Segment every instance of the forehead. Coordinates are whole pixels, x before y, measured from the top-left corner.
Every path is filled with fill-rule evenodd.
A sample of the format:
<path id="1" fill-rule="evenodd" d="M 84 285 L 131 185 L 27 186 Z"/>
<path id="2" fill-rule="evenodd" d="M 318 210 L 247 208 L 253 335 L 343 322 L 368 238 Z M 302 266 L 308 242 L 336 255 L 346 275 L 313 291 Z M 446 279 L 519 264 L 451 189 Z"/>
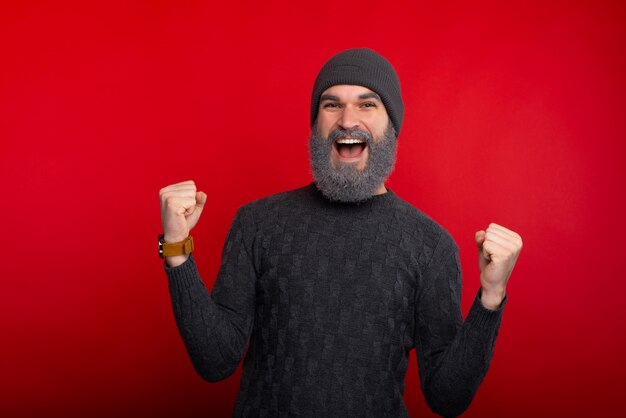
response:
<path id="1" fill-rule="evenodd" d="M 365 87 L 357 85 L 347 85 L 343 84 L 341 85 L 334 85 L 323 91 L 321 95 L 329 95 L 338 97 L 341 100 L 359 100 L 360 96 L 367 94 L 377 94 L 371 90 Z"/>

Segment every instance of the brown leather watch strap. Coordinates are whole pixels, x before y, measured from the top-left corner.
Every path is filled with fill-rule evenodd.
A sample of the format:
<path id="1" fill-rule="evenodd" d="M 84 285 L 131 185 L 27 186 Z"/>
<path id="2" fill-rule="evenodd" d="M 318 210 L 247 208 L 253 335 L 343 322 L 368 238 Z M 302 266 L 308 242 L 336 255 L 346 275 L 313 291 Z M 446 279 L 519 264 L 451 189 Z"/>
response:
<path id="1" fill-rule="evenodd" d="M 189 254 L 193 252 L 194 248 L 193 238 L 189 236 L 184 240 L 179 242 L 171 243 L 167 243 L 163 241 L 163 237 L 161 234 L 159 237 L 159 254 L 161 258 L 171 256 L 176 256 L 180 255 Z"/>

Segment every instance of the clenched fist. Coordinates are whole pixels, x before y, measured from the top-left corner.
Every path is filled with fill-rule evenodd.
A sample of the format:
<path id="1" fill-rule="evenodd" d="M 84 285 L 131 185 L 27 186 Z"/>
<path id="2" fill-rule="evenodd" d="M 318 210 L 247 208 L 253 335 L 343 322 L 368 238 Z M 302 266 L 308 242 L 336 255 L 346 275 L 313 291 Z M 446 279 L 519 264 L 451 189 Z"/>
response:
<path id="1" fill-rule="evenodd" d="M 522 239 L 517 233 L 495 223 L 491 223 L 485 231 L 476 231 L 475 238 L 478 249 L 479 266 L 481 274 L 480 277 L 482 292 L 481 301 L 486 308 L 493 309 L 497 309 L 506 294 L 506 286 L 522 247 Z"/>
<path id="2" fill-rule="evenodd" d="M 197 192 L 196 187 L 194 182 L 190 180 L 165 187 L 159 191 L 160 198 L 161 216 L 164 239 L 165 242 L 178 242 L 182 241 L 188 237 L 191 229 L 196 225 L 207 199 L 207 195 L 203 192 Z M 182 263 L 189 256 L 177 256 L 175 257 L 167 257 L 166 261 L 170 265 L 177 265 Z"/>

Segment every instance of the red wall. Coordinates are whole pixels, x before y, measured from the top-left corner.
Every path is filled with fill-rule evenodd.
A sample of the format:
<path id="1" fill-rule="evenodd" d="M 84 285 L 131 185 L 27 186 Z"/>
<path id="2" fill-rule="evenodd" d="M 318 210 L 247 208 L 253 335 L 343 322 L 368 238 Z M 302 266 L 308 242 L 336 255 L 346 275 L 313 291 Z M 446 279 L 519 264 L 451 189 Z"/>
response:
<path id="1" fill-rule="evenodd" d="M 34 2 L 14 0 L 0 2 L 0 253 L 2 257 L 0 303 L 0 415 L 7 416 L 227 416 L 232 409 L 240 373 L 218 384 L 206 384 L 193 371 L 175 327 L 163 268 L 154 246 L 160 229 L 158 190 L 168 184 L 193 178 L 209 195 L 209 204 L 195 232 L 200 270 L 208 286 L 213 284 L 226 231 L 237 207 L 253 199 L 310 182 L 307 151 L 310 90 L 318 69 L 331 54 L 348 47 L 369 46 L 391 59 L 401 78 L 406 108 L 397 167 L 387 186 L 447 227 L 459 244 L 464 271 L 463 314 L 467 312 L 479 285 L 473 232 L 495 221 L 521 233 L 525 245 L 508 287 L 509 297 L 491 369 L 465 417 L 604 416 L 623 410 L 626 364 L 624 253 L 626 98 L 625 12 L 618 2 L 542 2 L 503 6 L 503 2 L 331 2 L 324 0 L 297 7 L 294 2 L 182 1 Z M 412 416 L 431 416 L 421 394 L 413 355 L 404 397 Z"/>

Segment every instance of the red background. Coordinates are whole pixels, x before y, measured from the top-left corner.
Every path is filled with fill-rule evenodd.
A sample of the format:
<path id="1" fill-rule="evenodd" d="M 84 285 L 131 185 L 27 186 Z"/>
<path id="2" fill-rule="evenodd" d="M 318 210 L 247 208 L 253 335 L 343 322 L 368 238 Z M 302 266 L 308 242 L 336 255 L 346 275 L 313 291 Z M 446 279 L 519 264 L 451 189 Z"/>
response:
<path id="1" fill-rule="evenodd" d="M 2 256 L 0 303 L 0 416 L 229 416 L 238 389 L 239 373 L 220 383 L 208 384 L 194 373 L 174 324 L 165 275 L 154 244 L 160 229 L 158 190 L 167 184 L 192 179 L 209 194 L 209 203 L 195 232 L 200 271 L 209 287 L 213 284 L 225 235 L 237 207 L 251 200 L 310 182 L 307 150 L 310 90 L 318 69 L 331 54 L 348 47 L 369 46 L 389 58 L 401 77 L 406 109 L 397 166 L 387 186 L 447 227 L 459 244 L 464 271 L 463 312 L 465 316 L 479 284 L 473 235 L 493 220 L 522 234 L 525 245 L 508 287 L 509 298 L 490 371 L 465 417 L 591 416 L 616 415 L 623 409 L 626 337 L 624 321 L 625 106 L 626 95 L 625 12 L 618 2 L 544 2 L 505 5 L 500 2 L 312 2 L 303 6 L 291 2 L 171 1 L 43 2 L 3 1 L 0 6 L 0 249 Z M 404 398 L 412 416 L 431 417 L 420 390 L 413 354 Z"/>

